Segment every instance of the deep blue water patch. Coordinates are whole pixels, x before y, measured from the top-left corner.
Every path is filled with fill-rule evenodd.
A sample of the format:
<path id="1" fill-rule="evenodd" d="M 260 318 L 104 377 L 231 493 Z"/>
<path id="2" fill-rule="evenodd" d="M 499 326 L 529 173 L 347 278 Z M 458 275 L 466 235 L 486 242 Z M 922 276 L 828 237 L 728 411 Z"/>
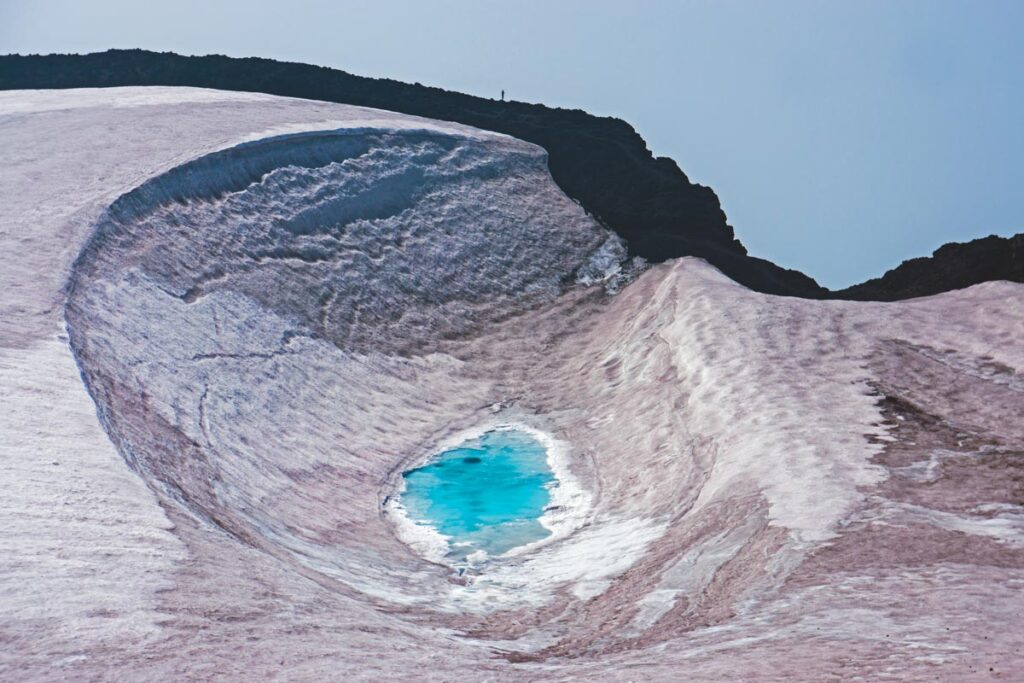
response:
<path id="1" fill-rule="evenodd" d="M 519 546 L 545 538 L 550 533 L 539 521 L 550 501 L 549 487 L 556 482 L 548 463 L 546 447 L 529 433 L 515 429 L 492 430 L 441 453 L 427 465 L 404 473 L 405 487 L 400 500 L 411 520 L 434 527 L 440 533 L 449 537 L 449 560 L 462 561 L 475 552 L 482 550 L 493 557 Z"/>

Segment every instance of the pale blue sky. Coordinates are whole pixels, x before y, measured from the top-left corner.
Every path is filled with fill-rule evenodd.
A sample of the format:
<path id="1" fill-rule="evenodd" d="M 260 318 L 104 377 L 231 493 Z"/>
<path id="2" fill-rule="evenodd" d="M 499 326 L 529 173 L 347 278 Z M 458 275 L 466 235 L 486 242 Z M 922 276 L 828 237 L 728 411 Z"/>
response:
<path id="1" fill-rule="evenodd" d="M 247 2 L 32 1 L 0 0 L 0 52 L 81 52 L 123 47 L 278 58 L 337 67 L 360 75 L 393 77 L 491 97 L 504 88 L 510 98 L 622 117 L 634 125 L 656 154 L 673 157 L 693 180 L 714 187 L 738 235 L 753 253 L 801 270 L 835 288 L 878 275 L 904 258 L 926 254 L 944 242 L 1024 230 L 1024 3 L 1015 0 L 847 2 L 617 2 L 552 0 L 531 2 L 289 1 L 270 4 Z"/>

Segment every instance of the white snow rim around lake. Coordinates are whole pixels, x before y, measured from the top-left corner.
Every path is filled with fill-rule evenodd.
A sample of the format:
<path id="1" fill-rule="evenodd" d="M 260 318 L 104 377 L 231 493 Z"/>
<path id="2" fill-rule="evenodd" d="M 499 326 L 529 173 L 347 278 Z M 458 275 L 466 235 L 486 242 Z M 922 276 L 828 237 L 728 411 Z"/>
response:
<path id="1" fill-rule="evenodd" d="M 546 537 L 530 543 L 515 547 L 498 556 L 469 560 L 469 567 L 476 568 L 486 560 L 492 561 L 523 555 L 564 538 L 586 522 L 591 512 L 591 494 L 584 488 L 571 471 L 569 454 L 570 444 L 556 439 L 545 432 L 521 422 L 496 421 L 459 432 L 444 440 L 427 459 L 403 468 L 397 478 L 397 484 L 386 496 L 385 510 L 399 537 L 429 561 L 443 563 L 450 550 L 450 538 L 428 523 L 410 518 L 407 509 L 402 505 L 401 496 L 405 491 L 404 472 L 428 465 L 445 452 L 494 431 L 516 431 L 528 434 L 544 447 L 547 464 L 554 478 L 546 487 L 551 499 L 538 521 L 549 533 Z"/>

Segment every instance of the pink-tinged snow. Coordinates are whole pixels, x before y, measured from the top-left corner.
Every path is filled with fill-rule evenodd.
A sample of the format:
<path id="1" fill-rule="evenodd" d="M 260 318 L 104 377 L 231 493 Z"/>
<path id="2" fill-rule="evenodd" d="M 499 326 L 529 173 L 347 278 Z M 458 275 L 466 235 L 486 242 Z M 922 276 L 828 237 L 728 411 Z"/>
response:
<path id="1" fill-rule="evenodd" d="M 322 679 L 341 675 L 354 680 L 1015 680 L 1024 676 L 1024 286 L 1001 282 L 894 304 L 807 301 L 751 293 L 699 259 L 685 258 L 632 275 L 619 245 L 552 184 L 539 149 L 507 137 L 380 111 L 268 96 L 173 88 L 0 93 L 0 136 L 7 156 L 0 175 L 0 530 L 0 678 L 15 680 Z M 406 468 L 457 435 L 497 423 L 518 423 L 551 439 L 567 493 L 561 537 L 460 577 L 405 544 L 386 501 Z M 386 214 L 351 209 L 398 178 L 414 201 Z M 309 303 L 304 293 L 326 281 L 355 299 Z M 196 173 L 162 175 L 197 159 Z M 353 273 L 382 299 L 349 285 Z M 254 180 L 218 188 L 256 168 Z M 303 229 L 261 233 L 267 223 Z"/>

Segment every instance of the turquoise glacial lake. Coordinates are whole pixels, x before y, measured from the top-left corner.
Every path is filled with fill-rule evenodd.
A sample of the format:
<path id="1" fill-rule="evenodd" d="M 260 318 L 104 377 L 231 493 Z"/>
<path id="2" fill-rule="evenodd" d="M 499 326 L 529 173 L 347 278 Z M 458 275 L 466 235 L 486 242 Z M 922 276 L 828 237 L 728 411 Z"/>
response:
<path id="1" fill-rule="evenodd" d="M 519 546 L 543 539 L 551 533 L 539 521 L 550 501 L 549 487 L 557 481 L 548 464 L 546 447 L 528 432 L 515 429 L 498 429 L 486 433 L 441 453 L 427 465 L 404 473 L 405 489 L 400 496 L 400 501 L 410 519 L 419 524 L 429 525 L 448 538 L 450 560 L 463 561 L 470 555 L 481 550 L 492 556 L 499 555 Z"/>

